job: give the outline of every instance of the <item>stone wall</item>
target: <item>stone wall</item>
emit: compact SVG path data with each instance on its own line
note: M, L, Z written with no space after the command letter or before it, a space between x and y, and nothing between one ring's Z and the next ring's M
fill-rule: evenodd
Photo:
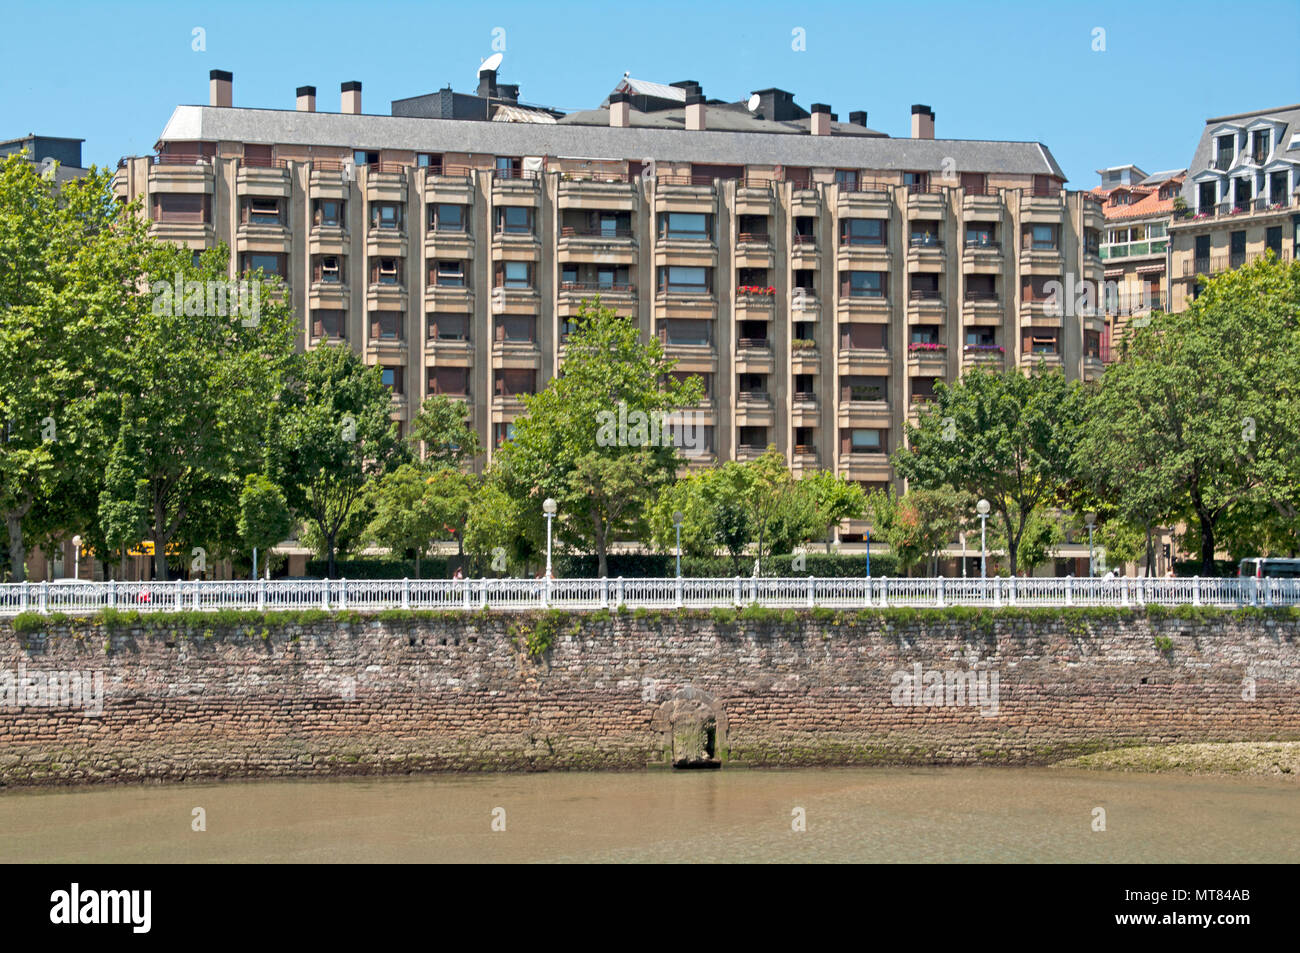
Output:
M421 616L228 620L184 618L40 626L0 624L0 783L11 785L132 780L573 768L635 768L668 763L707 765L1045 763L1104 747L1175 742L1300 739L1300 618L1284 612L1147 614L1114 610L814 612L738 617L733 613ZM49 705L32 683L62 672L64 694L81 687L67 679L79 671L91 686L79 707ZM94 678L102 673L102 714L92 714Z

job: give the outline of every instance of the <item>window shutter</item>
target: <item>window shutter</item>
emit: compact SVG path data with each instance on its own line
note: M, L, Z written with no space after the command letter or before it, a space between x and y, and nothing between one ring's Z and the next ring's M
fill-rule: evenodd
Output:
M852 448L851 441L851 431L847 430L841 430L841 451L844 455L850 453Z

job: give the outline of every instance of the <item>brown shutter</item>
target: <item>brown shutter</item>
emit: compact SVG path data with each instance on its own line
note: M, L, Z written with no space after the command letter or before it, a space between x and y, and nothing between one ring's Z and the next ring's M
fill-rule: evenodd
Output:
M841 453L846 454L851 453L851 432L846 429L841 429L840 433L841 443Z

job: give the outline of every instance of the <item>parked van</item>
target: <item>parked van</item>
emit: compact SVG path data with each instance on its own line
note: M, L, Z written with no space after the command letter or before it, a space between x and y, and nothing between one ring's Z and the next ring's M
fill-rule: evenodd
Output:
M1264 578L1300 578L1300 559L1282 558L1256 558L1241 559L1238 575L1243 578L1249 577Z

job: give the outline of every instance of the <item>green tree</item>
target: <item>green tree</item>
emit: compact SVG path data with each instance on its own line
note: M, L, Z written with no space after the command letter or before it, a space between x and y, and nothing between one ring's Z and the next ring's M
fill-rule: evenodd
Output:
M527 414L516 422L514 439L503 446L498 456L496 479L504 491L516 501L538 511L544 498L554 498L558 505L557 530L561 540L596 552L600 575L606 575L609 542L639 526L649 494L637 493L631 505L619 498L618 488L634 483L652 490L672 480L681 462L678 450L664 434L663 420L672 409L697 404L703 391L698 377L679 382L670 375L676 362L665 357L659 340L642 341L637 324L596 303L583 304L567 342L562 376L550 381L542 392L524 397ZM530 515L522 527L536 539L543 524Z
M447 522L450 517L451 505L441 491L442 485L438 475L429 473L425 467L412 463L406 463L379 477L370 486L372 516L367 532L367 536L397 555L414 550L417 579L421 576L421 561L438 539L447 535Z
M239 538L250 552L262 551L269 566L271 548L288 537L293 528L294 521L283 490L273 481L263 474L253 473L246 476L240 493L237 526ZM254 564L254 576L257 568Z
M840 477L828 470L819 470L800 480L800 488L811 493L820 527L824 527L826 552L830 554L834 529L844 521L864 518L866 510L866 495L860 485Z
M396 434L396 424L391 419L391 393L383 382L379 366L367 367L355 353L343 346L325 345L299 355L270 426L269 449L278 482L285 487L291 508L305 519L323 551L331 579L336 575L336 554L341 540L364 525L357 516L363 509L363 498L370 482L404 462L409 455Z
M915 489L900 497L883 490L876 490L866 496L866 507L874 529L889 546L901 569L910 576L913 567L926 562L930 573L935 573L940 551L950 543L962 524L970 500L966 494L945 486L932 489Z
M467 424L466 404L440 394L426 397L416 418L412 421L410 439L417 447L424 446L424 463L430 467L444 466L462 468L470 466L481 453L481 445L477 432Z
M917 426L907 425L907 445L893 456L897 473L919 488L936 488L947 485L988 500L1004 527L1011 573L1017 573L1020 546L1032 515L1053 500L1071 474L1071 456L1081 417L1082 400L1078 382L1067 382L1060 372L1048 372L1040 366L1033 374L972 371L955 384L936 383L936 400Z

